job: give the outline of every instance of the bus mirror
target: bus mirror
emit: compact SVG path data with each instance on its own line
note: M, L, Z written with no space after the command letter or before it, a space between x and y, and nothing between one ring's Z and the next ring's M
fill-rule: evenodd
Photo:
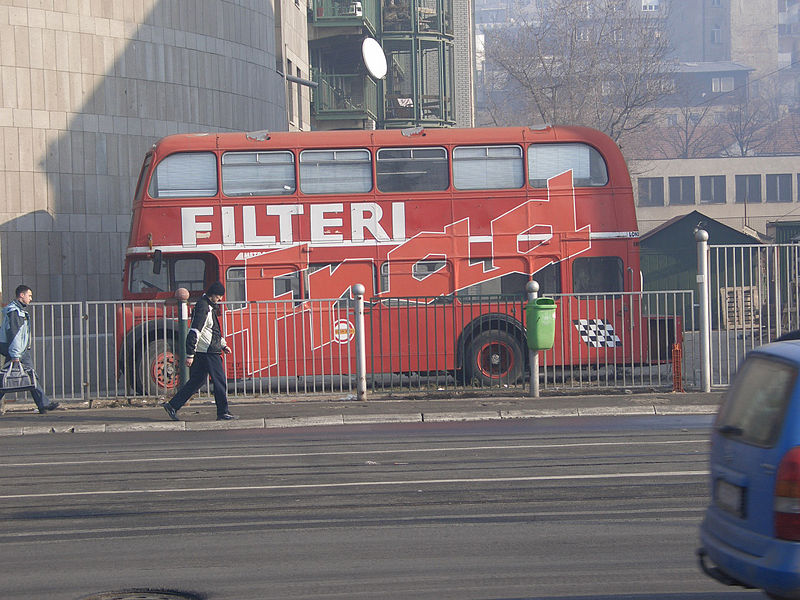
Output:
M152 272L155 274L160 274L162 265L162 254L161 250L156 249L153 254L153 267Z

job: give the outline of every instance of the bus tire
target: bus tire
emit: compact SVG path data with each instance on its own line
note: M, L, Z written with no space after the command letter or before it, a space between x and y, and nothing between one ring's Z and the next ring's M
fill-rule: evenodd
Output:
M136 371L137 385L138 390L144 395L163 395L176 390L179 383L180 371L178 363L179 358L173 350L172 341L159 339L150 342L139 358L138 367Z
M506 384L514 384L520 381L524 373L524 355L521 342L512 334L506 331L496 330L489 330L478 333L469 343L466 351L468 380L483 386L488 386Z

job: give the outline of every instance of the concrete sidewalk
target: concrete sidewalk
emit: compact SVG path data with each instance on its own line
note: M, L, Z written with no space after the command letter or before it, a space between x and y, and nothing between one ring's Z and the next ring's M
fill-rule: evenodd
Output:
M360 402L347 398L309 396L281 399L268 398L248 399L230 398L230 408L238 420L216 422L213 399L195 398L179 412L180 422L170 421L163 408L153 400L140 406L89 408L76 404L64 404L61 408L43 415L36 413L33 405L6 404L6 412L0 419L0 437L52 433L84 433L158 431L193 431L223 429L277 428L306 426L416 422L432 422L584 416L707 414L715 414L724 392L693 393L642 393L607 395L546 396L539 398L530 398L524 395L499 397L427 399L420 397L401 399L372 399Z

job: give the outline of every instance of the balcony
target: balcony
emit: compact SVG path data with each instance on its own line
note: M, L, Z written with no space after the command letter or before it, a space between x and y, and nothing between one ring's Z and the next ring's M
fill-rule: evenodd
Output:
M312 0L310 22L316 27L365 27L374 35L376 31L376 24L378 20L378 0Z
M361 74L339 74L321 73L318 69L312 72L313 80L319 84L313 93L312 110L317 119L326 120L349 119L368 119L378 120L378 96L377 83L367 75Z

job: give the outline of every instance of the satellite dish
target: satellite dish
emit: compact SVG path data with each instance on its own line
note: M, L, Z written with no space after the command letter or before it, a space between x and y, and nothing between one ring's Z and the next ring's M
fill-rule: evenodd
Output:
M373 38L367 37L362 44L362 55L366 68L370 75L376 79L383 79L387 72L387 63L386 58L380 43Z

